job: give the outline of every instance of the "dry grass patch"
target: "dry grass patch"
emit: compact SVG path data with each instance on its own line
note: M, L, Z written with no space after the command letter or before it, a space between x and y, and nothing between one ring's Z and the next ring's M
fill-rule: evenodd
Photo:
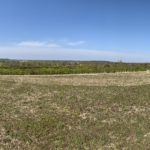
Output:
M150 139L150 128L149 124L150 120L150 90L149 79L150 75L142 72L136 73L100 74L92 75L46 76L0 76L0 145L0 149L38 149L61 149L71 150L74 149L83 149L87 150L94 149L107 149L149 149L150 145L149 141Z

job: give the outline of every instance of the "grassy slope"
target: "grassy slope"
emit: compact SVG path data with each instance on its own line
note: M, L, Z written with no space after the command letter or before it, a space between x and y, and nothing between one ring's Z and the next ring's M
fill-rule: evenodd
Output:
M121 86L118 81L118 85L114 82L110 83L116 75L97 76L99 83L99 87L94 80L89 81L90 76L83 76L89 84L78 84L78 79L83 77L81 76L74 80L73 85L69 85L67 80L60 84L58 79L63 77L35 77L8 76L0 77L0 144L0 148L5 149L63 149L124 149L148 149L150 146L149 139L150 141L150 128L149 124L150 120L150 85L137 85L141 80L141 84L145 76L139 74L134 78L139 78L138 82L133 85L123 83L127 86ZM125 78L127 82L131 78L126 78L126 74L122 74L120 79ZM105 80L107 86L101 85L101 81ZM47 78L47 83L41 82ZM34 77L37 82L32 82ZM48 78L53 78L52 82ZM65 78L73 78L72 76Z

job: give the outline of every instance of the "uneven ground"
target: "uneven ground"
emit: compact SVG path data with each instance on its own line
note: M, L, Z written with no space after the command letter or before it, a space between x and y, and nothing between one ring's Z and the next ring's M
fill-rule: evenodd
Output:
M146 150L150 149L150 74L145 72L139 72L137 73L122 73L108 74L74 75L46 76L0 76L0 149L13 150L21 149L30 150L30 149L37 150L84 150L105 150L109 149L138 150L142 149Z

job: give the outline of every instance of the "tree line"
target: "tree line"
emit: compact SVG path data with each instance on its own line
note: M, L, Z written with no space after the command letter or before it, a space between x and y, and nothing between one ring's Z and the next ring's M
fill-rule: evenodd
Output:
M30 61L20 60L8 60L3 59L1 60L0 61L0 74L3 75L42 75L47 74L45 75L54 74L68 74L87 73L105 73L103 72L110 73L118 72L137 71L143 71L150 70L150 64L148 63L129 63L117 62L97 61L38 61L28 60Z

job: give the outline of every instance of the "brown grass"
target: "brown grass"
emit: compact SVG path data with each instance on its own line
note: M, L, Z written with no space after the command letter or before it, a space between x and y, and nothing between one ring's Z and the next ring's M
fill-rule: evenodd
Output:
M149 141L150 139L150 129L149 125L150 119L150 74L145 72L140 72L136 73L126 73L104 74L65 75L41 76L0 76L0 145L0 149L12 149L16 150L25 149L29 150L32 149L41 150L46 149L60 149L73 150L83 149L88 150L95 149L99 150L102 149L125 149L123 150L132 149L149 149L150 145Z

